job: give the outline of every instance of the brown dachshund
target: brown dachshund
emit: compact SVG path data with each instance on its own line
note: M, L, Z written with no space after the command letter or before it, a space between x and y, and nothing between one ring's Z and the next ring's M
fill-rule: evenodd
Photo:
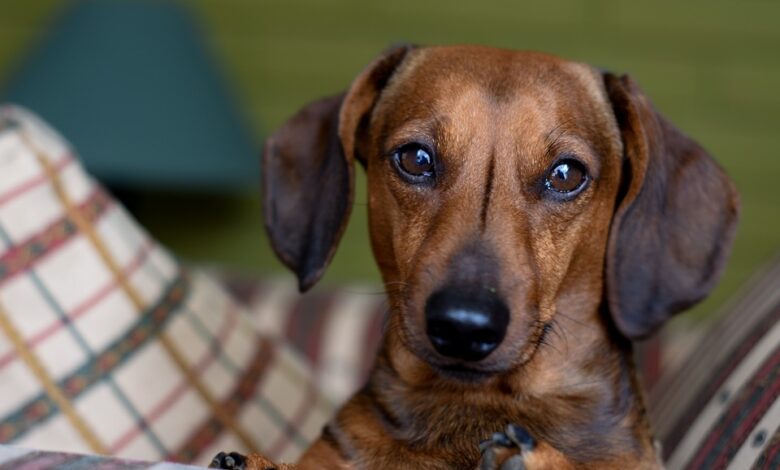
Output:
M370 232L373 250L387 290L391 311L380 352L367 385L346 403L297 465L277 468L326 469L616 469L661 467L633 364L631 340L647 336L671 316L701 300L714 286L730 249L738 215L738 197L732 184L708 153L662 118L632 80L544 54L477 47L398 47L385 53L359 75L346 93L308 105L267 141L264 158L265 216L270 239L279 258L297 274L302 291L311 287L322 275L343 232L352 204L355 160L367 171ZM231 454L214 460L224 467L270 468L275 466L258 455Z

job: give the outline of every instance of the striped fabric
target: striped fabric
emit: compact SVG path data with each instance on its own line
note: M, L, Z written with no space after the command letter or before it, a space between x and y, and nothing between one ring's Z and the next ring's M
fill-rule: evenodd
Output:
M764 272L759 274L742 296L724 309L724 316L704 337L691 356L678 370L661 378L650 397L649 404L656 430L662 442L669 469L780 468L780 256Z
M204 468L174 463L155 463L123 459L109 458L92 455L84 455L68 453L50 452L0 445L0 470L32 470L55 469L82 470L195 470Z
M0 398L0 442L31 448L100 454L146 460L165 460L206 464L219 449L258 450L277 460L294 460L317 434L332 412L332 405L318 390L305 359L284 343L257 332L245 310L203 272L184 270L132 220L128 213L86 175L64 140L30 113L16 107L0 107Z

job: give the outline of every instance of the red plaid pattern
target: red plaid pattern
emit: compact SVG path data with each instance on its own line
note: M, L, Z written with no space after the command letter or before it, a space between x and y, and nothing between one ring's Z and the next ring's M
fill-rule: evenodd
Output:
M364 383L371 368L381 340L383 326L388 310L385 294L375 285L352 285L349 289L327 290L315 290L301 296L293 280L248 280L222 274L222 283L246 305L256 327L265 334L286 341L307 357L313 368L318 388L336 403L343 403Z
M14 107L0 107L0 311L4 326L0 339L0 442L35 448L76 452L104 452L121 457L206 463L219 449L258 450L280 460L294 460L318 433L332 412L332 405L318 393L305 360L283 343L258 335L245 311L203 273L183 271L172 257L146 234L131 217L86 175L63 139L30 113Z

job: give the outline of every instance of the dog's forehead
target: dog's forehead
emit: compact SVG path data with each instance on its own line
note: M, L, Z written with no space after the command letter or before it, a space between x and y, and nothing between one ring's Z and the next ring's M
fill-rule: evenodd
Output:
M410 54L393 77L383 93L378 107L391 113L398 113L401 120L428 114L458 110L468 107L476 112L480 107L493 109L532 108L543 110L548 114L556 109L564 111L570 119L572 114L591 116L595 113L606 119L611 114L600 74L590 66L537 52L507 50L473 46L452 46L419 49Z

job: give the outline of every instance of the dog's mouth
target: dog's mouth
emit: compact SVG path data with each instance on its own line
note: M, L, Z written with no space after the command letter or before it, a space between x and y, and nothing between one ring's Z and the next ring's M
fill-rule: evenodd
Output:
M478 383L488 379L496 375L498 372L481 370L463 365L434 366L436 369L442 376L464 382Z

